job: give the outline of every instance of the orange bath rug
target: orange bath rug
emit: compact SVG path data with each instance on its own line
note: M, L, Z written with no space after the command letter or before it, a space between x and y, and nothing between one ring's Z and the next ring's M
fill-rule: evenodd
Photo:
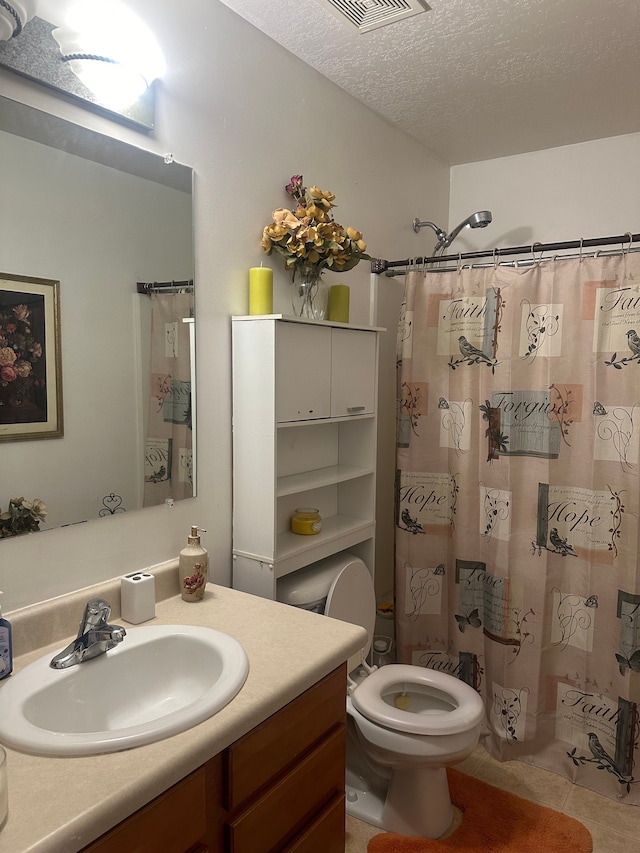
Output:
M447 769L452 802L464 813L462 824L446 838L436 840L385 833L374 836L368 843L368 853L592 853L592 840L589 832L579 821L551 809L536 804L490 785L454 769Z

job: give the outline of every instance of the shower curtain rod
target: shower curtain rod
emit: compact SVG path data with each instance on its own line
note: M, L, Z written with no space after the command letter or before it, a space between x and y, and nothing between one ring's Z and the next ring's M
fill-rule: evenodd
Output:
M498 263L516 263L500 260L504 256L527 254L532 254L531 263L546 259L534 257L536 252L559 251L571 249L580 249L580 254L573 257L580 257L584 248L621 244L622 249L627 242L630 248L632 243L640 242L640 233L633 234L629 232L623 235L547 243L534 243L529 245L438 256L424 257L394 261L389 261L382 259L372 259L371 264L371 272L391 276L404 274L404 272L387 272L390 268L436 263L446 261L458 262L464 260L487 258L491 258L493 263L486 266Z
M152 282L137 282L137 292L141 294L150 295L151 293L165 291L174 292L178 291L193 292L193 280L186 280L182 281Z

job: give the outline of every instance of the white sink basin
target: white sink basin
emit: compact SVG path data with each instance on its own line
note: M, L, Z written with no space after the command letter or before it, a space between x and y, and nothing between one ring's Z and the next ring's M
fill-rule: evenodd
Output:
M248 673L248 659L242 646L230 636L212 629L181 625L128 628L124 641L105 654L63 670L49 668L52 653L39 659L0 684L0 740L8 746L33 754L64 756L113 752L154 742L181 732L210 717L228 704L243 686Z

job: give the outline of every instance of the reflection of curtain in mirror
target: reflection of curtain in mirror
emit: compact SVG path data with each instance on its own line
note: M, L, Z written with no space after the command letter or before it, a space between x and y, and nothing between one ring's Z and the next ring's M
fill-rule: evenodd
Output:
M179 499L193 496L191 407L191 381L189 324L182 321L192 315L193 295L183 293L151 293L151 342L148 427L145 447L144 494L144 506L161 504L168 498Z

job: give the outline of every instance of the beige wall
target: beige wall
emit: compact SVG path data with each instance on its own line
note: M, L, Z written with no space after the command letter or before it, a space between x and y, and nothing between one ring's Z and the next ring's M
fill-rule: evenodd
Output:
M431 234L415 236L410 224L414 216L454 226L475 209L491 208L495 223L481 231L466 230L454 246L461 249L637 231L640 211L640 135L633 135L449 168L420 146L311 70L215 0L184 0L179 6L167 0L130 0L130 7L152 24L166 54L168 72L159 91L156 132L148 136L113 123L0 71L0 93L160 154L171 152L177 160L193 167L196 174L196 254L199 422L199 496L177 504L3 542L0 546L0 587L6 591L4 605L7 610L171 558L181 549L191 523L206 526L214 581L230 582L231 518L231 412L230 315L247 311L247 269L266 260L259 247L260 233L272 209L287 202L281 188L295 172L337 194L339 220L363 230L373 255L389 258L416 256L432 248ZM353 321L368 321L369 265L363 264L339 280L352 286ZM288 280L275 259L275 310L288 309ZM384 552L390 553L389 492L380 529ZM384 445L392 454L393 410L383 416ZM380 569L381 579L391 576L388 555ZM387 457L383 475L387 483L394 465Z
M152 25L166 55L168 71L159 91L156 132L148 136L106 120L0 70L0 93L163 155L168 152L195 169L196 281L199 445L198 498L167 506L0 542L0 588L5 590L4 608L8 610L174 557L185 542L191 523L208 528L203 542L210 550L213 580L225 584L230 583L231 551L231 401L230 316L247 312L248 268L267 260L259 247L260 234L273 209L288 201L282 189L294 172L337 194L339 220L362 230L373 254L393 259L422 251L410 226L413 216L446 220L449 198L449 169L420 145L385 122L214 0L130 0L129 6ZM353 321L368 322L369 276L367 263L339 278L352 287ZM289 282L275 258L275 310L288 311Z
M498 246L530 245L534 242L551 242L621 234L640 231L640 133L628 135L452 167L449 225L453 227L477 209L490 209L493 213L493 223L485 229L465 229L452 248L461 251Z

